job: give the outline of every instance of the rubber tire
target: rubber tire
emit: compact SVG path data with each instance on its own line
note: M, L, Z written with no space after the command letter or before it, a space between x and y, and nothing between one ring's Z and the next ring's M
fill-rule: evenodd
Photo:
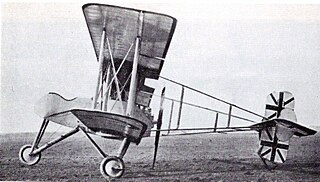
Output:
M125 166L123 161L121 158L114 156L110 156L103 159L100 165L100 171L104 178L108 179L111 178L119 178L123 175L125 170ZM116 166L118 169L119 170L115 169L111 169Z
M25 145L23 146L22 146L19 152L19 158L21 162L27 165L31 166L36 164L40 161L41 157L41 153L40 153L33 155L29 155L31 151L32 147L31 145Z

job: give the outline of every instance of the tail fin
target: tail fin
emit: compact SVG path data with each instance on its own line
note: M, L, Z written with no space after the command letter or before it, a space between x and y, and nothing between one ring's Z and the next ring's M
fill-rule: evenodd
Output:
M278 119L287 120L293 122L297 122L297 120L296 116L294 112L295 100L292 93L287 91L284 91L280 92L274 92L269 94L267 98L267 101L265 113L265 117L269 119ZM277 137L279 140L284 142L289 140L293 135L293 131L289 128L280 124L276 124L276 133Z
M282 92L274 92L268 95L267 100L265 115L265 121L257 124L253 125L253 127L258 128L259 133L260 147L258 151L258 154L268 169L274 169L277 163L284 163L286 159L289 147L289 143L290 139L293 135L300 136L304 136L313 135L317 132L315 130L308 128L297 123L297 119L294 110L294 104L295 104L293 95L289 92L286 91Z
M273 163L284 163L286 159L289 146L289 139L293 136L293 132L287 127L272 121L273 124L261 129L259 132L260 146L258 154L266 165L268 167L266 161ZM269 94L267 98L266 108L265 113L265 117L269 120L280 119L287 120L295 122L297 121L294 111L295 102L292 93L286 91L281 92L274 92Z
M274 92L269 94L267 98L266 108L265 113L265 117L269 119L272 119L279 118L283 109L286 109L294 111L295 101L293 96L292 93L291 93L287 91L284 91L280 92Z

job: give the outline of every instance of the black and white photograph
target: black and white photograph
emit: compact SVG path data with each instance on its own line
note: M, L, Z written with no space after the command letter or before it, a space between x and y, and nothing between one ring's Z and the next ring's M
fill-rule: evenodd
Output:
M260 181L320 181L320 4L316 2L276 1L177 1L108 0L95 2L77 1L5 1L0 3L1 7L1 56L0 181Z

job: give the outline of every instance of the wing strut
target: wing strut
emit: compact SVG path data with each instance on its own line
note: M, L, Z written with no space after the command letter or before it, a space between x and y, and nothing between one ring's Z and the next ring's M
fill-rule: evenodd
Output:
M160 104L160 108L158 116L157 127L157 129L155 139L155 143L154 156L153 160L152 169L154 168L156 160L157 153L159 141L160 136L160 132L162 124L163 108L163 104L165 96L165 86L162 91Z
M180 101L179 111L177 123L176 129L179 129L181 117L182 109L184 94L184 86L182 86L181 94Z
M171 103L172 101L171 106L171 108L169 120L168 131L167 135L169 135L171 127L172 118L174 105L174 101L172 99Z
M138 35L136 38L135 45L134 56L132 66L132 73L130 83L129 94L128 98L127 109L126 114L131 116L134 111L137 88L138 80L138 66L140 50L141 42L141 38L143 26L143 12L141 11L139 15L138 24Z
M100 49L98 61L99 61L99 71L97 80L97 84L95 94L93 99L92 108L95 109L99 95L99 91L100 85L102 81L103 64L104 60L104 56L103 52L104 48L104 44L106 35L106 29L104 25L102 34L101 38Z

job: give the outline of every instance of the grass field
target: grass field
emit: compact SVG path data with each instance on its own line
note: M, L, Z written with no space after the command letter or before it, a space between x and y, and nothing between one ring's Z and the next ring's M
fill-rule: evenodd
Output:
M168 137L161 137L156 166L155 169L151 169L153 153L153 148L154 138L144 138L139 146L132 144L124 158L126 169L125 173L122 178L113 181L320 181L320 134L313 136L301 138L292 138L290 147L286 163L278 166L276 170L270 171L266 169L256 153L258 146L258 137L256 133L252 133L242 134L239 133L235 134L209 134L190 136ZM22 134L4 134L0 135L1 144L0 151L0 180L7 181L24 181L28 180L37 181L105 181L100 173L99 168L102 159L89 142L81 133L75 135L44 151L40 161L37 165L29 167L19 162L18 153L21 146L32 143L35 133L26 133ZM117 141L103 139L98 137L94 137L107 154L115 154L120 143ZM52 136L49 132L43 139L44 142L57 135Z

